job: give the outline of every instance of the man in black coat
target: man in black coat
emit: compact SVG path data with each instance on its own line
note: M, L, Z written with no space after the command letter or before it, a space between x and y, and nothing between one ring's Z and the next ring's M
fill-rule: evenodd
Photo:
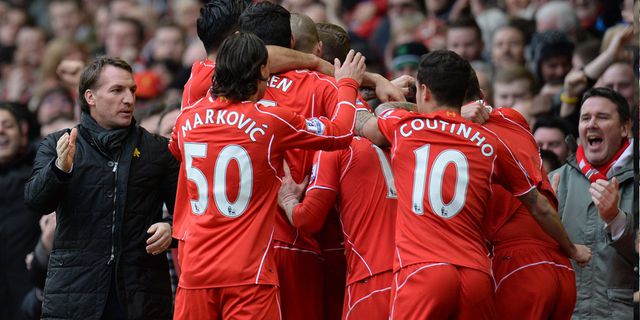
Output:
M24 186L31 173L33 161L33 152L27 152L27 133L24 132L15 109L8 105L0 104L0 319L15 319L22 300L32 286L25 264L25 257L34 247L40 234L39 217L31 212L24 204L23 194Z
M130 65L118 58L98 58L87 66L80 77L79 94L82 111L80 124L75 128L54 133L44 139L36 156L33 173L25 189L25 201L33 209L41 214L57 211L57 227L44 292L43 319L167 319L171 317L171 292L166 255L162 254L171 244L171 226L162 220L163 202L172 213L175 197L178 163L168 151L166 139L152 134L137 126L132 116L134 110L136 86Z

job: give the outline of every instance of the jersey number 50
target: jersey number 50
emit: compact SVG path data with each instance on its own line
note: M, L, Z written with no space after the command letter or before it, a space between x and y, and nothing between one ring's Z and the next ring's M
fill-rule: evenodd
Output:
M252 192L253 174L251 160L247 151L239 145L227 145L220 152L215 162L213 178L213 191L214 201L219 212L226 217L234 218L243 214L247 209ZM207 144L201 143L185 143L184 145L186 172L187 178L195 183L198 191L198 200L191 200L192 212L197 215L201 215L205 213L207 209L209 198L209 186L207 182L207 178L201 170L193 166L193 158L206 158L207 154ZM236 160L239 168L239 190L237 198L234 202L230 202L227 197L226 188L226 176L227 168L231 160Z
M468 162L464 154L457 150L451 149L447 149L438 154L432 164L429 180L429 185L428 200L433 213L441 217L449 219L459 213L464 208L469 179L468 168ZM412 199L412 209L415 214L420 215L424 214L423 202L425 190L427 166L429 157L430 145L427 144L415 150L415 166ZM450 202L445 204L442 195L442 186L445 170L450 163L454 163L456 170L456 182L453 197Z

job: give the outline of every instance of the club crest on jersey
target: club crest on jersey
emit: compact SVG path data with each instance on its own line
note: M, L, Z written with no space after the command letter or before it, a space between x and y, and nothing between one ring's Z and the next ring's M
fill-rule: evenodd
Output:
M321 135L323 135L325 130L325 125L318 119L316 118L306 119L306 129L307 131Z

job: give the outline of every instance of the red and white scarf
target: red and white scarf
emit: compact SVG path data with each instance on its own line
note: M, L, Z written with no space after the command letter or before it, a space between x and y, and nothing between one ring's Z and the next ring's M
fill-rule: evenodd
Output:
M610 161L600 166L595 167L590 164L586 158L584 154L584 148L582 145L578 146L576 153L576 159L581 170L585 177L591 181L591 182L595 182L599 179L608 180L607 175L609 171L630 145L629 139L625 138L622 143L621 147Z

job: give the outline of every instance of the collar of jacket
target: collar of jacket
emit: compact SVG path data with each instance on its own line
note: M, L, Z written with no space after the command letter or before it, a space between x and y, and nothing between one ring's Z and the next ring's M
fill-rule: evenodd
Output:
M633 179L633 158L630 158L628 162L612 176L609 176L609 178L616 177L620 185L630 179ZM579 172L581 176L587 179L584 175L580 169L574 154L567 159L567 164L571 167Z
M133 133L136 123L134 118L129 127L116 129L103 129L90 114L86 112L82 112L79 126L78 127L81 135L87 140L95 143L100 151L115 159L119 158L119 154L123 143L129 134Z

